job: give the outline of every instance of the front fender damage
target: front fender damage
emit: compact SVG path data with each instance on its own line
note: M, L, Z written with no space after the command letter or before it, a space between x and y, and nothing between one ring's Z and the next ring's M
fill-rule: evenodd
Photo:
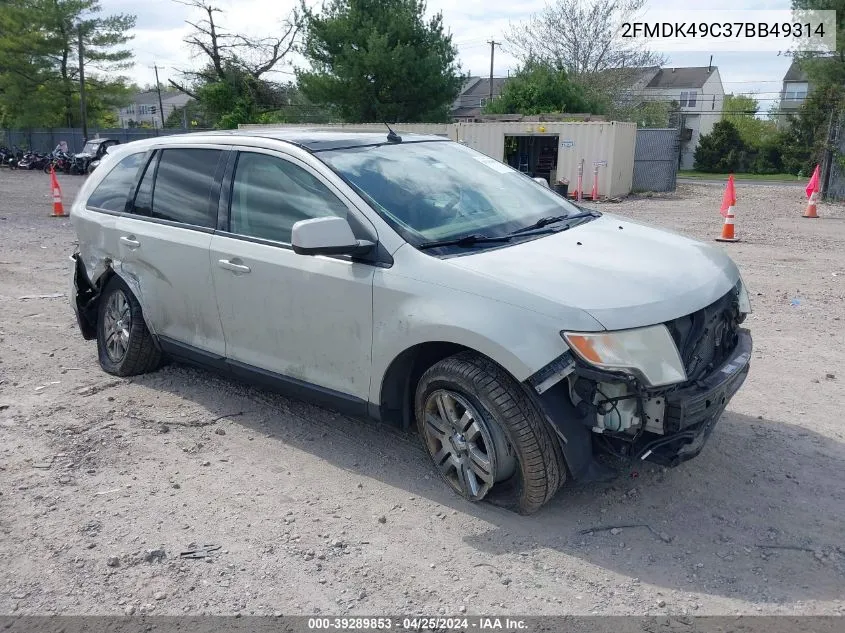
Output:
M596 460L594 456L592 432L589 426L585 425L583 412L579 411L573 403L569 391L567 378L576 368L575 360L570 352L566 353L530 377L523 385L529 397L540 411L560 441L569 476L572 480L582 483L610 481L616 477L616 473Z

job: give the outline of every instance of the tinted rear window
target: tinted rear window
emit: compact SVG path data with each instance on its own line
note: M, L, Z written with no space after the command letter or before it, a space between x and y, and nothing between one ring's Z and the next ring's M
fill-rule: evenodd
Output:
M121 212L125 209L126 202L138 171L142 164L146 153L136 153L123 158L110 172L97 187L88 200L87 205L91 207Z
M211 206L209 198L218 164L223 150L201 149L167 149L162 151L157 171L152 199L151 217L198 226L212 228L216 226L216 204Z

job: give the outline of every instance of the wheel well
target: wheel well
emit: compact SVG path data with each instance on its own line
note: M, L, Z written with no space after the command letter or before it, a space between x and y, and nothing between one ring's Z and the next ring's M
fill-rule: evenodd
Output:
M96 338L96 331L99 303L103 289L110 279L116 274L109 265L96 281L91 281L80 257L75 254L76 264L75 280L77 288L77 293L75 299L79 311L80 321L83 336L87 341Z
M413 423L413 400L416 386L421 376L427 369L440 360L469 349L459 344L444 342L429 342L416 345L404 351L392 361L386 372L382 381L379 412L382 420L404 428L410 427Z
M95 294L89 306L87 306L93 318L93 322L96 324L99 312L98 308L102 293L109 282L116 274L112 267L110 265L105 268L103 273L93 284L95 290Z

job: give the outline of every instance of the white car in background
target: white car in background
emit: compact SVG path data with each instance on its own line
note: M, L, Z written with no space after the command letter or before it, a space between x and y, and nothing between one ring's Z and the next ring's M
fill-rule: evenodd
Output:
M114 146L79 193L70 213L80 243L74 259L72 302L84 338L97 340L100 363L106 372L123 377L155 370L167 356L232 374L353 414L417 429L437 471L453 490L472 502L485 499L523 513L534 512L551 499L567 479L587 481L609 474L595 457L598 452L673 466L698 454L750 367L751 335L740 326L751 306L736 265L719 248L576 205L517 171L458 143L434 136L290 130L263 130L167 136Z

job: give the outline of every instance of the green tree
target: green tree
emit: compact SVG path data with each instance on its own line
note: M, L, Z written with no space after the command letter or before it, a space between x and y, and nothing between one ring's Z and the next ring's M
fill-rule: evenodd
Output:
M99 117L112 107L125 104L128 98L126 79L113 74L131 66L132 52L123 46L132 38L128 31L134 27L135 17L127 15L102 16L99 0L7 0L0 5L0 100L11 124L19 126L39 126L76 125L80 124L79 97L79 40L81 36L91 123L96 124Z
M788 128L781 138L782 160L784 169L790 173L809 175L816 164L821 163L828 145L827 141L829 128L832 121L831 115L836 113L836 104L843 99L843 87L836 85L823 85L813 89L801 107L797 116L790 116Z
M40 27L41 16L37 14L32 2L28 0L10 0L0 3L0 107L3 111L6 125L17 126L23 122L31 125L52 119L57 108L55 104L59 97L55 83L51 81L52 64L47 57L48 50L45 46Z
M695 162L694 166L696 170L713 173L726 173L744 170L748 159L747 149L736 127L730 121L722 120L715 124L711 133L701 136L694 155Z
M797 116L791 119L783 147L783 158L784 168L791 172L808 175L817 164L830 164L834 161L842 163L844 155L835 144L828 141L828 131L842 125L845 106L845 11L845 0L792 0L792 8L799 11L808 10L836 10L836 51L826 54L802 53L795 55L795 59L808 78L811 91ZM822 189L826 187L824 170L822 176Z
M183 70L181 82L169 81L174 87L194 98L197 103L197 116L217 128L235 128L241 123L257 122L262 113L279 107L284 101L285 87L265 79L265 75L284 63L288 55L296 47L300 25L299 14L294 10L290 15L281 33L272 37L250 38L229 32L220 22L221 9L203 0L183 0L182 3L202 11L205 17L199 22L187 22L193 30L184 41L204 59L204 64L197 70Z
M319 15L304 8L306 34L303 51L311 66L310 70L298 69L296 75L301 90L310 101L336 111L345 122L401 121L405 122L448 121L451 104L458 94L463 81L451 35L445 31L441 12L425 21L425 0L330 0Z
M737 95L729 94L724 97L723 106L723 119L731 122L737 129L745 145L751 148L758 149L777 135L777 129L773 120L758 118L759 104L754 97L746 95Z
M635 82L646 68L663 66L667 60L665 56L648 49L646 39L620 37L622 23L634 21L647 6L646 0L548 0L539 12L520 22L513 23L505 33L506 49L522 62L538 60L552 67L565 69L571 81L583 87L589 97L600 100L609 112L624 99L626 90Z
M79 120L79 109L75 100L79 90L79 40L81 39L84 66L95 67L103 73L125 70L132 65L132 51L123 47L133 37L128 33L135 26L135 16L118 14L102 17L99 0L34 0L42 14L45 44L54 53L50 55L60 78L64 118L70 126ZM115 82L101 77L97 82L91 76L92 100L96 97L97 88L103 92L102 98L107 100Z
M664 128L670 126L670 119L673 109L672 104L659 100L638 100L634 98L623 98L609 102L602 100L605 104L603 107L610 120L634 122L641 128Z
M519 68L515 74L504 85L501 96L488 103L485 107L485 112L492 114L521 114L532 115L544 113L593 113L597 111L597 105L586 98L584 89L570 81L565 70L553 68L547 64L535 61L528 61Z

